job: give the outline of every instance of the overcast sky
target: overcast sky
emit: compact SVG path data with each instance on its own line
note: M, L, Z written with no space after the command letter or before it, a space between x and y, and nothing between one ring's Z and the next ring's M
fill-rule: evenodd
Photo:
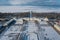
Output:
M16 5L14 6L19 5L17 6L26 5L33 5L37 6L44 5L60 5L60 0L0 0L0 6L3 5Z
M41 12L42 11L40 10L45 11L43 10L48 11L46 10L50 11L54 11L55 12L60 11L60 0L0 0L0 12L16 12L25 11L29 10L27 11L32 10L36 11L34 10L39 11Z

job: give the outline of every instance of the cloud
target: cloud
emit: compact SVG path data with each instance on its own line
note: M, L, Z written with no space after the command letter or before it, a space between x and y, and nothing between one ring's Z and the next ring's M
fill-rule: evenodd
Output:
M0 0L0 7L1 5L6 6L6 5L9 6L7 5L18 6L22 6L23 5L25 6L28 5L26 6L31 5L35 6L34 5L36 6L37 4L38 6L43 5L60 5L60 0Z
M0 12L4 12L2 13L7 12L27 12L31 11L38 12L60 12L60 8L57 9L53 8L47 8L34 6L0 6Z
M36 1L34 0L11 0L9 1L11 5L23 4L25 4L29 2Z

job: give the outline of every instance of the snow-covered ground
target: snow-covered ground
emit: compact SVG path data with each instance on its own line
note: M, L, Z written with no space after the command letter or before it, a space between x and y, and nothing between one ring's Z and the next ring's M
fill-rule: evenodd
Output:
M20 23L21 21L19 21L20 19L17 20L16 23L12 26L5 32L4 35L0 38L0 40L15 40L15 39L18 40L17 38L18 36L23 36L24 35L24 37L20 38L21 39L23 38L23 40L60 40L60 35L46 21L42 21L40 19L39 24L41 25L39 26L40 27L40 31L38 27L34 21L28 21L26 25L25 24L23 26L18 23L18 20ZM23 32L22 30L24 30ZM21 33L21 35L19 35ZM23 26L25 26L23 27ZM47 25L48 25L48 26ZM23 29L22 28L23 28ZM26 29L25 28L26 28ZM22 30L21 30L22 29ZM25 29L25 30L24 30Z
M8 29L1 38L0 40L12 40L16 38L21 31L22 26L19 26L21 25L17 23L19 19L18 19L16 23L17 24L15 24ZM20 21L19 20L19 22L20 22Z
M44 25L48 25L48 23L46 22L42 22L42 21L39 23L43 25L43 26L41 26L43 30L44 36L45 37L47 38L45 39L54 40L60 40L60 35L49 25L50 26L45 26Z

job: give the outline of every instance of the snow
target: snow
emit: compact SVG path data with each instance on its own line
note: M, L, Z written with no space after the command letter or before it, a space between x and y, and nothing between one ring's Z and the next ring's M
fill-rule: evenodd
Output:
M40 26L39 26L41 29L39 31L39 29L37 25L36 25L34 21L27 21L29 22L25 25L29 26L27 27L26 28L24 31L21 31L21 28L23 28L23 26L17 25L15 24L8 29L1 38L0 40L12 40L14 37L14 40L17 36L14 35L18 35L20 33L24 33L21 35L26 35L24 36L26 40L28 40L26 39L31 40L38 40L39 37L39 40L46 40L44 39L48 40L46 39L53 40L60 40L60 35L49 25L48 24L46 21L39 21ZM19 20L20 19L16 20L19 21ZM44 26L47 25L49 26ZM41 20L41 19L40 18L40 20ZM24 27L25 27L25 26L24 25ZM10 37L9 38L9 36L10 36ZM26 38L27 36L27 39ZM46 37L46 38L45 39L45 37Z

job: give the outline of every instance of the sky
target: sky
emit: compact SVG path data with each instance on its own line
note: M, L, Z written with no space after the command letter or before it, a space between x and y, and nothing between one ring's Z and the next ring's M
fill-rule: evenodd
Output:
M6 6L7 4L7 6L11 5L14 6L19 5L17 6L25 5L29 6L30 5L34 6L47 5L60 5L60 0L0 0L0 6L3 6L1 5Z
M35 12L35 8L38 12L38 10L42 11L41 10L45 11L44 10L48 11L46 10L50 10L57 11L55 10L59 11L60 7L60 0L0 0L0 12L20 12L17 10L20 10L25 11L26 9L29 10L34 10ZM38 9L37 10L37 8L38 8Z

